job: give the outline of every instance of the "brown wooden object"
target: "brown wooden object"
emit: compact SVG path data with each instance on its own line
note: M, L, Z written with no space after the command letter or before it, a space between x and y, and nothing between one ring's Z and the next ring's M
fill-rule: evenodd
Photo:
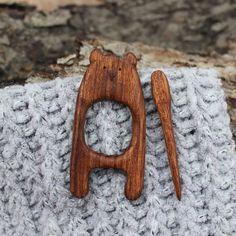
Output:
M94 168L114 168L123 170L127 176L125 187L125 194L128 199L132 200L137 199L140 195L143 187L144 177L145 151L145 114L144 99L140 80L136 68L137 59L132 53L128 53L122 59L112 54L104 56L100 50L94 49L90 56L90 64L85 74L80 86L76 104L76 109L74 117L73 138L72 150L70 168L70 191L77 197L82 198L89 192L89 173ZM85 142L84 132L84 128L86 113L89 108L92 104L102 100L114 100L128 106L132 115L132 137L130 145L121 155L113 156L108 156L94 151L87 146Z
M181 187L179 171L177 156L176 147L173 129L171 117L171 97L167 78L163 72L158 70L158 71L153 72L151 78L152 92L155 104L157 107L162 125L166 145L167 149L168 158L174 184L177 197L179 201L181 198Z

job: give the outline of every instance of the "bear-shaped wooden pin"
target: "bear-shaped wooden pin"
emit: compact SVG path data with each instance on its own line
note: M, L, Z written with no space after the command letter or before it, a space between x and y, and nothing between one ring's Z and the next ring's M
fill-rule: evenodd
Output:
M112 54L104 55L99 49L95 49L91 52L90 59L90 64L84 76L80 86L76 104L76 108L74 117L73 138L71 159L70 166L70 191L77 197L82 198L89 192L89 173L94 168L114 168L122 170L126 173L127 177L125 185L125 194L128 199L133 200L137 199L140 195L143 187L144 179L145 149L145 115L144 98L140 81L136 67L137 60L134 54L130 53L126 54L122 59ZM113 100L124 104L128 106L132 115L132 137L130 145L122 154L115 156L109 156L99 153L89 148L85 142L84 129L86 114L91 105L102 100Z

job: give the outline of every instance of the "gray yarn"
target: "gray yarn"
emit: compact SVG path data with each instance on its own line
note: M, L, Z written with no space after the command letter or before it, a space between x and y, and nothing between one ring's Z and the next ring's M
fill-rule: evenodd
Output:
M229 117L226 110L226 104L220 82L212 70L196 69L163 69L169 79L173 101L172 106L174 128L177 144L182 182L182 202L176 199L167 159L161 126L151 95L150 81L151 69L139 71L143 87L147 117L146 146L145 182L141 197L132 203L124 197L125 176L118 170L95 169L90 177L90 193L83 199L78 199L72 196L69 190L69 167L73 118L76 97L81 77L60 79L45 83L14 86L0 90L0 235L80 235L109 235L122 235L126 236L141 235L178 235L182 236L229 235L236 235L236 171L234 147L229 126ZM87 143L95 150L109 154L118 154L127 147L131 138L130 115L128 109L113 102L100 102L92 107L88 113L86 132Z

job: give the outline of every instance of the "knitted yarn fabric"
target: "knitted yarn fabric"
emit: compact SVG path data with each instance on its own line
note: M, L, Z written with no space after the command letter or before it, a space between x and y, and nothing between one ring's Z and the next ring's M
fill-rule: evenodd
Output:
M90 191L85 198L79 199L72 196L69 190L69 169L75 102L82 77L59 79L44 83L8 87L0 90L0 235L58 235L102 235L106 236L119 235L129 236L138 235L178 235L183 236L236 235L236 171L234 145L229 126L229 117L227 113L223 90L215 72L207 69L177 69L169 68L163 69L169 80L172 97L172 111L182 185L182 200L178 201L175 195L167 158L166 149L159 117L151 95L150 77L153 70L148 68L139 71L145 97L146 119L146 151L144 187L140 198L134 201L126 200L124 193L125 176L120 170L106 169L95 169L90 176ZM96 151L108 154L119 154L128 146L132 135L131 116L127 107L113 102L98 102L88 111L85 132L87 144Z

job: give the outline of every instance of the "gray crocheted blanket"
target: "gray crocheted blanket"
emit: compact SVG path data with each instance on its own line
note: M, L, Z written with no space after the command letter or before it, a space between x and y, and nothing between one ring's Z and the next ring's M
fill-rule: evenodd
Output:
M122 235L126 236L141 235L176 235L183 236L232 235L236 235L236 171L234 147L229 126L229 117L226 110L226 104L220 82L214 72L206 69L163 69L169 79L173 102L172 106L174 129L176 138L182 183L182 198L180 202L176 199L170 173L160 121L152 99L150 84L151 68L139 71L143 88L147 115L145 181L141 197L135 201L128 201L124 195L125 176L119 170L107 169L95 169L90 176L90 193L83 199L78 199L72 196L69 190L69 168L74 108L81 77L60 79L50 82L20 86L14 86L0 90L0 235L84 235ZM87 144L96 151L108 154L119 154L128 146L131 138L131 117L128 108L120 104L106 101L95 104L88 112L85 131Z

